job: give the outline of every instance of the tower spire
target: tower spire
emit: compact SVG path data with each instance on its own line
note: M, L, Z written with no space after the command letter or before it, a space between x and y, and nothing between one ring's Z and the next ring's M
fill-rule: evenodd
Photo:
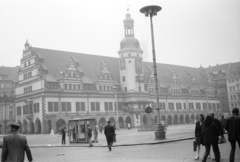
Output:
M134 37L134 21L131 17L131 14L129 12L129 4L127 7L127 12L126 17L123 22L124 22L124 29L125 37Z

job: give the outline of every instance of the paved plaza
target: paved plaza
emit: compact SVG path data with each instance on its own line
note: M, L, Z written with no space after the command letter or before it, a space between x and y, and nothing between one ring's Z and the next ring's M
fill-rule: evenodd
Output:
M178 125L168 126L166 132L166 139L164 140L155 140L155 135L153 131L142 132L138 132L137 128L132 129L128 131L127 129L121 129L117 131L117 142L113 145L117 146L138 145L146 144L159 143L169 142L181 140L186 139L192 139L194 135L194 131L195 125L191 124L187 125ZM67 135L66 137L66 145L62 145L61 142L61 135L57 134L53 137L47 134L43 135L26 135L29 143L30 147L86 147L89 145L85 143L83 143L69 144L69 140ZM99 142L94 144L95 147L101 147L106 146L106 142L105 135L100 133L99 134Z
M194 162L195 152L193 152L192 144L194 135L194 130L195 126L196 125L192 124L187 125L172 125L167 128L166 136L166 140L155 140L155 136L153 131L145 132L138 132L136 128L131 130L123 129L117 131L117 141L114 145L113 150L110 152L106 146L106 140L104 134L99 134L99 143L93 143L95 147L89 148L87 143L81 144L69 144L68 138L65 146L61 144L61 136L57 134L53 137L47 134L43 135L26 135L33 154L34 161L39 162L59 162L98 161L102 162L109 161L113 161L118 162L122 161L131 162L131 161L146 162L158 161L163 162ZM229 143L220 145L220 149L222 158L222 162L227 162L230 150L230 144ZM236 154L236 162L240 162L240 157L239 150L237 147ZM201 152L201 158L205 149L203 146ZM212 159L209 159L208 162L212 162Z

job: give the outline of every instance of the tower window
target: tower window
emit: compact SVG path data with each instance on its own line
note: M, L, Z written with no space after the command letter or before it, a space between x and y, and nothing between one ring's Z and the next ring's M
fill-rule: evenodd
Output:
M129 63L131 63L131 60L129 60Z
M131 54L128 54L128 57L131 57Z
M123 82L125 82L125 76L123 76L122 79Z

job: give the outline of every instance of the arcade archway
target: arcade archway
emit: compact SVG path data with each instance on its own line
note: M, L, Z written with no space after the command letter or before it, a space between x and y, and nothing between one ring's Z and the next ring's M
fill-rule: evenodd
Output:
M35 134L41 134L41 123L38 117L35 121Z
M124 128L124 121L122 117L119 117L119 126L120 128Z
M188 125L190 121L190 119L188 113L185 117L185 121Z
M174 115L174 124L178 124L178 116L176 115Z
M56 132L59 132L61 127L66 126L66 123L63 119L59 119L56 123L56 130L57 128Z
M99 127L100 125L105 126L107 122L106 123L106 119L102 117L101 119L100 117L99 123Z
M180 124L184 124L184 119L183 115L180 115L180 121L179 119Z
M168 125L172 125L172 116L170 115L168 115L167 120Z
M132 127L132 125L131 118L128 116L125 121L126 125L127 125L129 122Z

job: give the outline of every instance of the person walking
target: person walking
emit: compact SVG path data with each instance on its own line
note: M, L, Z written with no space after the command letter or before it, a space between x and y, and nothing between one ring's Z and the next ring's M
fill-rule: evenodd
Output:
M128 123L128 130L131 130L131 125L132 124Z
M103 130L103 125L101 123L99 128L101 135Z
M97 143L98 143L98 133L99 129L97 124L96 122L94 129L94 142Z
M218 134L219 136L218 128L214 122L214 118L210 115L209 114L206 118L206 119L203 126L203 135L204 139L205 151L202 161L202 162L206 162L207 159L210 152L211 146L212 146L215 157L216 162L220 162L220 153L218 145L218 141L219 139Z
M104 129L104 133L106 137L107 143L109 150L110 152L112 149L112 147L115 134L115 130L113 126L111 124L109 120L107 123L107 124Z
M92 134L92 130L89 124L87 126L87 137L89 145L89 147L92 147L93 145L91 140Z
M228 141L229 141L231 145L231 149L230 156L229 158L230 162L234 162L235 157L236 143L237 142L240 149L240 124L239 109L235 107L235 108L232 109L232 116L227 119L226 124L226 128L228 135Z
M201 143L203 146L203 137L202 130L204 122L204 115L202 114L200 114L200 120L196 122L195 129L195 140L197 144L197 147L195 160L198 160L199 159L200 147Z
M13 123L9 125L10 127L10 134L5 137L4 136L3 142L1 160L1 162L24 162L25 155L25 151L29 162L33 161L32 155L25 136L19 134L18 131L20 127L21 126L15 123Z
M54 131L55 130L51 129L50 136L54 137Z
M62 139L62 144L66 144L65 140L66 142L66 127L64 126L61 131Z
M220 120L221 125L223 129L223 133L225 134L226 130L226 120L224 116L222 114L222 116Z

